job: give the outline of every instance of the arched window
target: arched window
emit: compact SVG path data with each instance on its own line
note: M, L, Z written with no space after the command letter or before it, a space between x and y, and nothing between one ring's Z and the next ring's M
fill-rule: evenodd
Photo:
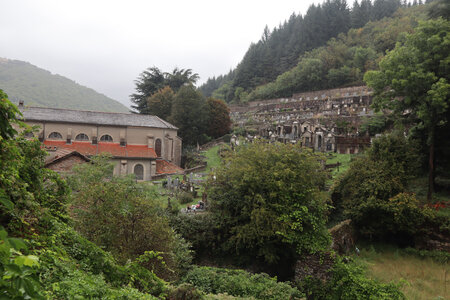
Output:
M88 141L89 139L89 137L85 134L83 133L81 133L77 135L75 139L75 140L80 141Z
M155 144L155 150L157 157L161 157L161 152L162 144L161 139L156 139Z
M144 169L142 164L136 164L134 167L134 172L136 180L143 180Z
M113 142L113 139L110 135L106 134L102 136L101 135L100 141L103 142Z
M48 138L51 139L63 139L62 135L58 132L53 132L49 134Z

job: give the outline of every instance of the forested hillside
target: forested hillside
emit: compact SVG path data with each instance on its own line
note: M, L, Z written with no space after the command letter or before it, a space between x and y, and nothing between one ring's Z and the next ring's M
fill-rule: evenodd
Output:
M115 112L126 112L129 110L125 106L118 102L99 93L92 89L83 86L65 77L51 73L26 62L15 60L11 60L0 58L0 88L6 92L13 103L18 103L21 99L28 105L58 108L76 109L100 111Z
M238 103L256 99L264 99L291 95L292 93L337 87L361 83L364 72L377 66L377 59L394 46L400 33L411 31L417 24L424 10L415 0L413 5L402 3L398 0L369 0L355 1L350 9L346 2L341 0L328 0L320 5L312 5L304 16L294 14L280 26L271 30L266 27L260 40L256 43L252 43L244 57L237 67L226 75L211 78L199 89L207 96L212 96L230 102Z

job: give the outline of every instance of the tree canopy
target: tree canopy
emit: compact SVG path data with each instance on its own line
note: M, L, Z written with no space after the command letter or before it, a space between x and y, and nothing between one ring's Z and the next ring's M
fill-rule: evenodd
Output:
M445 125L448 121L447 111L449 106L450 86L450 54L448 50L450 46L450 22L442 19L423 21L415 32L407 37L403 43L398 43L394 50L390 51L380 63L380 71L369 71L364 78L368 85L374 89L374 104L378 109L388 108L402 116L407 116L413 120L413 125L423 127L427 133L427 142L429 146L429 186L428 199L431 200L434 182L434 149L437 127Z
M325 176L320 163L321 156L310 151L297 146L281 144L268 144L260 142L256 142L252 144L240 147L226 159L216 174L216 179L211 179L208 183L208 194L211 200L211 210L216 219L220 243L224 250L250 260L257 258L269 264L273 264L285 262L298 254L315 252L325 249L329 242L328 235L325 225L326 219L325 215L326 207L319 194L319 187L324 184Z
M206 83L199 88L206 97L212 96L228 102L242 102L257 86L263 86L275 81L279 76L295 67L312 50L325 45L330 39L338 37L340 33L345 33L351 28L358 30L370 21L376 21L391 16L402 6L400 0L363 0L360 4L355 0L350 10L346 1L338 0L328 0L320 4L312 4L305 15L292 14L290 18L275 28L271 29L266 26L260 40L256 43L252 43L238 66L227 74L208 79ZM343 84L349 84L361 78L362 74L357 74L352 67L341 69L342 66L328 68L324 74L316 74L322 79L327 76L329 69L336 69L331 76L339 80L331 80L335 88ZM259 98L284 97L286 93L300 92L313 89L328 88L326 80L325 84L304 82L309 79L302 77L295 80L300 86L287 87L282 96L275 93L268 93Z
M151 67L141 73L135 82L136 86L135 88L136 92L131 95L132 108L136 110L138 113L149 114L153 114L153 112L149 110L147 99L160 90L167 86L171 88L175 93L185 84L195 84L199 77L197 73L193 73L192 69L182 69L176 68L171 72L162 72L158 67Z
M178 127L178 135L183 139L183 143L189 145L194 145L205 142L201 136L206 133L206 123L208 118L205 98L197 91L193 85L185 85L180 88L173 101L171 115L169 119L174 125Z
M231 128L231 120L229 114L230 112L228 107L224 101L217 99L212 98L208 98L207 101L208 116L207 125L207 133L210 137L214 138L218 138L230 132Z

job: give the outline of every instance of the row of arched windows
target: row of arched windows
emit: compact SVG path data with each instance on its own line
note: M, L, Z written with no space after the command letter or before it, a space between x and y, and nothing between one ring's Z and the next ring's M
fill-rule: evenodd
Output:
M83 133L79 133L75 138L76 141L89 141L89 136ZM57 139L61 140L63 139L62 135L58 132L51 132L48 137L50 139ZM110 135L106 134L102 136L101 135L100 141L105 142L113 142L113 138Z

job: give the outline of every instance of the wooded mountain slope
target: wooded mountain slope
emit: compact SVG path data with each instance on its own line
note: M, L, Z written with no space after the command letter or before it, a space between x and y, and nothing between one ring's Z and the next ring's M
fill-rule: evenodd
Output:
M281 25L271 31L266 27L260 40L256 44L252 43L238 66L227 74L209 79L200 89L206 96L212 96L229 102L238 103L256 99L265 99L288 96L299 92L340 87L353 84L361 84L364 72L377 66L377 60L388 50L393 48L401 32L407 32L417 25L418 21L425 10L426 5L408 5L397 0L369 0L355 1L350 9L345 1L337 0L326 0L320 5L312 5L304 16L294 14ZM293 73L294 68L298 71Z
M117 101L107 97L90 88L85 87L61 75L53 74L46 70L37 67L27 62L0 58L0 89L4 90L8 95L12 102L17 103L22 100L28 105L47 107L88 110L112 112L128 112L127 108Z

